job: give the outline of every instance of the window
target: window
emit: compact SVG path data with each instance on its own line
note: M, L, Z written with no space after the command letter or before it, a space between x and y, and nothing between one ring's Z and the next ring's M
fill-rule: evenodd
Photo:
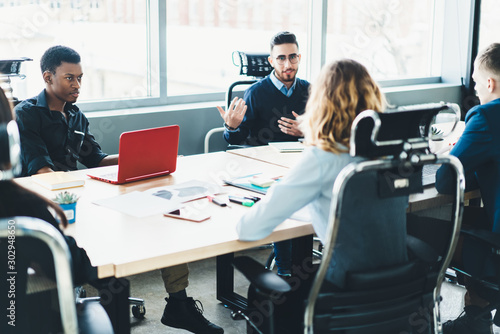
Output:
M323 62L346 57L361 61L379 81L440 76L441 50L433 47L442 36L436 36L434 18L445 15L435 11L437 0L224 0L80 0L10 1L0 0L1 31L0 42L1 57L31 57L33 62L24 62L21 71L28 76L24 81L13 79L14 95L21 99L36 95L44 87L39 67L39 60L44 51L52 45L61 44L71 46L81 54L84 73L83 86L78 105L85 111L114 109L194 102L219 101L223 99L223 93L231 82L240 79L238 67L233 65L232 56L233 51L269 53L269 40L277 32L287 30L297 34L302 60L298 77L311 80ZM494 0L482 0L494 6Z
M408 1L386 0L328 0L326 47L326 62L337 59L346 58L352 58L364 64L377 80L389 80L428 77L436 74L432 73L431 55L433 24L434 0L414 0Z
M479 37L479 41L478 50L479 52L489 45L494 42L499 43L498 33L500 30L500 22L499 18L500 14L500 9L499 5L498 0L482 0L481 3L480 16Z
M19 1L0 8L2 35L0 42L1 58L26 57L32 58L34 62L25 62L22 67L27 77L22 83L13 82L15 95L21 98L32 97L44 88L39 66L40 57L46 49L54 45L61 44L74 48L81 55L84 74L80 101L112 100L136 98L159 97L159 88L151 83L159 79L151 77L152 69L157 68L158 57L150 53L149 44L152 30L157 31L158 27L152 27L153 21L148 22L148 1L142 0L83 1L79 0L70 1Z
M250 52L269 53L269 44L271 37L279 31L287 30L297 34L300 51L304 54L307 49L308 1L300 0L227 0L223 1L211 0L168 0L167 5L167 91L169 96L218 92L225 91L231 82L238 80L239 69L232 64L232 52L237 50ZM301 66L299 76L305 77L305 66Z

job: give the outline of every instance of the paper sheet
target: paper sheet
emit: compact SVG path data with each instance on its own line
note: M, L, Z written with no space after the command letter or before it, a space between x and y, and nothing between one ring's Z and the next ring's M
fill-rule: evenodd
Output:
M145 193L161 198L168 200L176 201L184 203L186 202L205 197L208 195L220 194L225 192L224 188L216 184L195 180L186 182L170 186L158 187L146 190Z
M105 199L98 200L93 202L94 204L106 207L138 218L141 218L157 214L162 214L163 212L176 210L182 206L180 202L173 200L168 200L143 192L134 191L133 192Z

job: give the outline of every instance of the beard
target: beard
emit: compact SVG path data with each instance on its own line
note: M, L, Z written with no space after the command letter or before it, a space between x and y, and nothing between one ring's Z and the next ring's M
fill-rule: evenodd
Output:
M297 71L295 70L293 71L288 73L280 72L279 73L275 71L276 75L276 76L280 81L285 82L292 82L295 80Z

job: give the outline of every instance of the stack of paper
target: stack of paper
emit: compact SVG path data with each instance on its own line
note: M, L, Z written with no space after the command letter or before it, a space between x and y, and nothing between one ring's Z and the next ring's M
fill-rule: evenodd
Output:
M51 173L36 174L31 177L32 181L50 190L56 190L82 186L86 183L84 179L75 177L74 175L66 172L49 172Z
M301 142L297 141L291 141L289 142L269 142L269 145L277 150L281 153L290 152L301 152L303 151L305 147Z

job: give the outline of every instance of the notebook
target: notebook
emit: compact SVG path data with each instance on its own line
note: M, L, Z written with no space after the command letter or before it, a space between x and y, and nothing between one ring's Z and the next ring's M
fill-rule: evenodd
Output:
M85 180L81 178L76 177L70 173L59 171L51 173L36 174L31 176L32 181L50 190L57 190L62 189L82 186L85 184Z
M301 142L297 141L292 141L288 142L269 142L268 145L269 145L277 150L281 153L290 152L301 152L303 151L305 147Z
M176 170L179 136L179 126L177 125L126 132L121 134L119 142L119 157L117 166L98 168L90 170L87 174L89 177L114 184L120 184L165 175L172 173Z

